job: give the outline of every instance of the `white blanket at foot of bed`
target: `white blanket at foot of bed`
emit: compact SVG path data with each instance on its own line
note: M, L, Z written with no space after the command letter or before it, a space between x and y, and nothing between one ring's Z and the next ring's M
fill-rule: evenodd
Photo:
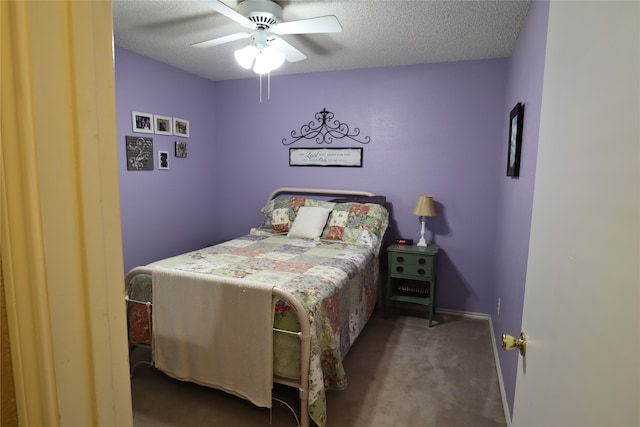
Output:
M153 358L156 367L172 377L223 390L246 399L261 407L272 407L273 368L272 332L274 311L272 293L273 286L241 279L221 277L160 267L155 267L152 274L153 282Z

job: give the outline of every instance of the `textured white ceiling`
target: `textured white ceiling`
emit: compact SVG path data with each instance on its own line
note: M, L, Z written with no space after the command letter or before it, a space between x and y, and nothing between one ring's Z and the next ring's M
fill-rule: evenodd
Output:
M335 14L344 29L341 33L281 36L308 56L307 60L294 63L286 63L271 74L276 75L454 61L509 57L529 7L530 0L479 0L473 1L451 0L444 1L424 0L315 0L277 1L283 8L283 20L288 21ZM233 51L249 43L247 39L203 49L189 47L194 43L246 30L241 25L218 13L200 1L165 1L113 0L113 22L115 45L211 80L224 80L256 76L253 72L241 68L233 57ZM238 1L225 1L225 4L237 10Z

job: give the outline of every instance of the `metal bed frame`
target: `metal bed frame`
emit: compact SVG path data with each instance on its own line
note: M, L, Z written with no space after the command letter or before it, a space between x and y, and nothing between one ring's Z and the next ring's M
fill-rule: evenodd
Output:
M300 352L300 377L298 381L274 375L273 382L291 387L298 388L300 401L300 414L299 427L309 427L308 399L309 395L310 341L310 325L307 312L295 296L275 286L272 291L272 298L278 297L295 309L300 328L297 332L273 328L274 331L295 335L299 338L301 347ZM306 188L300 187L283 187L277 189L270 194L267 203L281 194L352 196L375 196L375 194L368 191ZM143 274L151 275L153 268L142 266L131 269L124 278L126 287L136 275ZM125 295L125 299L127 303L143 304L150 308L152 303L134 300ZM139 346L150 347L147 345L135 343L134 347Z

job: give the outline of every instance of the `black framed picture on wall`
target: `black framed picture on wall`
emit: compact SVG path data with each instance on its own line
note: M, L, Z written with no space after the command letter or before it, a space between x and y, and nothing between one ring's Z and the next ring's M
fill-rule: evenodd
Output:
M514 177L519 177L522 138L524 110L524 104L520 103L517 103L510 113L509 128L508 150L507 169L507 176Z
M153 157L153 138L148 138L136 136L126 136L126 146L127 166L127 170L138 171L149 170L153 170L154 166Z

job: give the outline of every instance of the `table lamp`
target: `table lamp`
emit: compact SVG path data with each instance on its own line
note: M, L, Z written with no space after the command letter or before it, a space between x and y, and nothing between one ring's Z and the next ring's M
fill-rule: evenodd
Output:
M435 210L432 198L432 196L420 195L417 202L415 207L411 213L420 217L421 225L421 236L417 246L427 246L425 239L425 231L426 217L431 217L436 216Z

